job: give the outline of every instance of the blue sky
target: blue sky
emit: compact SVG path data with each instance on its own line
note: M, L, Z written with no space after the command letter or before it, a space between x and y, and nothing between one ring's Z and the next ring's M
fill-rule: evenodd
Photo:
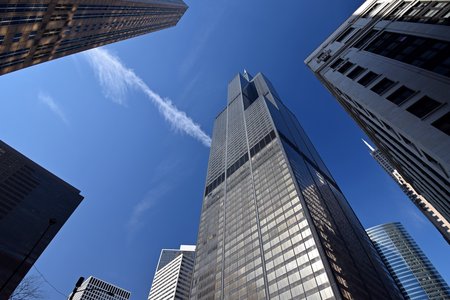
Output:
M79 276L93 275L132 291L132 299L145 299L149 291L160 250L164 248L176 248L181 244L195 244L199 219L209 151L203 132L210 135L215 116L225 107L227 82L245 68L252 73L263 72L272 82L285 103L295 113L362 222L367 227L390 221L401 221L448 282L450 278L450 262L447 256L449 246L371 157L360 139L365 136L303 63L304 59L360 5L362 1L279 1L198 0L188 1L189 9L176 27L107 46L104 51L77 54L5 75L0 77L0 138L21 152L82 191L85 199L36 263L37 267L54 286L68 295ZM107 85L111 81L100 80L101 73L95 71L111 54L129 68L118 70L130 80L130 85ZM64 298L46 285L46 299L56 300Z

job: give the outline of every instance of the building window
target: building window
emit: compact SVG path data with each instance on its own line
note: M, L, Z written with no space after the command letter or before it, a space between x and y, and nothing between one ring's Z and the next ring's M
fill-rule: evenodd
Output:
M336 67L340 65L343 61L343 59L339 58L334 62L332 62L334 63L330 65L330 68L335 69L336 69Z
M4 39L4 35L0 35L0 45L3 43Z
M370 52L396 60L421 68L449 77L450 77L450 42L410 35L401 34L390 32L383 32L368 45L364 50Z
M354 79L356 78L360 75L365 71L365 69L359 66L357 66L346 76L350 78L350 79Z
M419 100L409 107L408 106L407 111L416 116L420 118L424 118L425 117L440 106L441 106L441 103L429 97L425 96Z
M12 41L13 42L19 42L22 36L22 33L16 33L13 38Z
M440 130L446 134L450 136L450 111L443 116L434 122L431 125Z
M348 70L354 66L354 64L350 62L347 61L347 62L338 69L338 73L339 72L343 74L348 71Z
M31 40L35 38L37 34L37 31L31 31L28 36L28 39Z
M362 16L366 18L368 17L372 17L376 15L376 10L380 7L381 3L377 3L373 5L373 6Z
M368 73L361 78L358 82L360 84L366 87L376 79L379 75L371 71L368 72Z
M340 35L336 40L337 42L341 42L345 39L353 32L355 28L351 27L349 28Z
M387 78L384 78L374 86L370 89L374 92L380 95L384 94L387 91L393 87L396 83L393 81Z
M400 105L410 98L410 97L416 93L414 90L410 89L405 86L402 86L399 88L387 97L386 99L392 102L397 105Z
M371 31L362 37L354 46L356 48L360 49L370 40L378 33L378 30L371 30Z

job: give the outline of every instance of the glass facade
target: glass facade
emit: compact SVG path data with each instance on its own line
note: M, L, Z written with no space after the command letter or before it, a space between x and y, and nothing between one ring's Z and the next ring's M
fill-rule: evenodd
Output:
M214 129L196 251L196 257L191 294L193 299L402 299L399 292L353 212L294 115L284 106L270 82L260 73L253 78L247 73L235 77L228 86L228 106L216 119Z
M425 255L400 223L390 223L380 225L367 229L368 234L400 289L405 298L413 300L420 299L442 300L446 299L450 299L450 288L437 271Z

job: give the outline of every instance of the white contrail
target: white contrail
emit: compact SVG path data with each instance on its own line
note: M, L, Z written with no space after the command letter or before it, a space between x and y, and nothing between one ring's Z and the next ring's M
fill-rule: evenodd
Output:
M39 101L44 104L56 115L67 125L69 125L69 122L65 114L61 108L54 100L51 96L42 92L39 92L38 97Z
M103 88L106 97L119 104L125 105L125 94L129 88L135 88L143 92L157 107L160 112L175 130L181 131L193 137L203 143L205 146L210 147L211 143L211 139L191 118L187 116L185 112L181 111L168 99L162 97L150 89L144 81L136 75L134 71L126 67L117 56L112 55L109 51L101 48L97 48L85 52L87 57L97 76Z

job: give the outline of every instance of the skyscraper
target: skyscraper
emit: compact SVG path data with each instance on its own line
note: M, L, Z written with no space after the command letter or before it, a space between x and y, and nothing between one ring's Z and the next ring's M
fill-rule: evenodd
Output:
M157 268L154 277L148 299L151 300L189 299L190 288L195 257L195 246L181 245L179 250L177 249L163 249L161 252Z
M228 104L215 121L196 250L196 258L191 295L193 299L401 299L401 295L377 254L359 221L295 117L285 106L269 81L260 73L253 78L245 72L236 76L228 85Z
M424 197L416 192L412 185L407 182L401 175L392 165L382 152L377 149L375 149L369 144L363 140L366 145L369 149L371 155L382 167L398 184L404 192L424 215L431 221L436 228L442 235L447 242L450 243L450 224Z
M38 1L24 0L1 0L0 5L0 75L5 74L26 67L89 49L159 30L176 25L187 8L182 0L58 0L42 0Z
M447 283L443 279L425 255L400 223L387 223L367 229L368 234L400 289L405 299L418 300L426 299L435 300L443 300L450 299L450 289Z
M364 131L406 181L412 185L417 192L425 197L429 203L450 223L450 98L448 94L450 87L450 1L368 0L307 58L305 62L343 107Z
M130 292L109 283L100 279L91 276L82 283L78 290L73 296L72 300L128 300L131 294Z
M17 286L28 271L83 199L78 190L71 186L21 154L0 140L0 300L7 299Z

